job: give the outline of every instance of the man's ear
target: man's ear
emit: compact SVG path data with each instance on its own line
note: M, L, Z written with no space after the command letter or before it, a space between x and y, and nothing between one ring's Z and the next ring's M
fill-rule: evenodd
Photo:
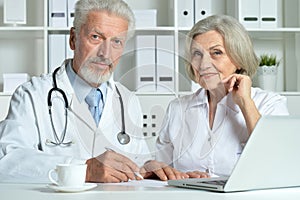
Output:
M75 50L75 44L76 38L75 29L73 26L70 30L69 45L71 50Z

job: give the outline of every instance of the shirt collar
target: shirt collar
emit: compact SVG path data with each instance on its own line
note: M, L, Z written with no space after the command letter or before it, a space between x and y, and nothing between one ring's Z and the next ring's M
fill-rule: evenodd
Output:
M202 88L201 88L195 92L192 97L192 99L189 104L188 107L189 108L196 106L201 106L207 104L208 104L208 99L206 94L206 90Z
M72 62L68 62L66 68L66 72L67 74L71 84L75 92L75 94L79 102L81 103L86 97L93 88L87 83L81 77L76 74L72 67ZM101 90L103 98L103 102L106 102L107 92L108 89L112 89L113 85L114 85L112 77L109 80L109 81L102 83L98 88Z
M201 88L195 92L192 97L192 99L189 104L187 108L189 109L189 108L197 106L204 106L204 105L208 107L208 99L207 90ZM237 104L233 102L232 93L230 93L228 94L222 98L222 100L217 104L219 105L223 105L227 107L235 112L239 112L240 110Z

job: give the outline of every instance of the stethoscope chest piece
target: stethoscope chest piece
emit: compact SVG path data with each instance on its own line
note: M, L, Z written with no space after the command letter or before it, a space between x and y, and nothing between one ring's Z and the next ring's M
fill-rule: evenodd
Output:
M117 134L117 138L120 144L125 145L129 143L130 141L130 136L126 133L125 128L124 110L123 99L122 101L121 95L119 90L116 85L116 90L119 96L120 103L121 109L122 126L122 131Z
M127 133L123 132L119 132L117 136L117 138L120 144L124 145L129 143L130 141L130 137Z

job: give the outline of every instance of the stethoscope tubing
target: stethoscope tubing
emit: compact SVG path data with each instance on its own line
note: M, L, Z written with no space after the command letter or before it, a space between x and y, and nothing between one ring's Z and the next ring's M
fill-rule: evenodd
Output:
M61 89L57 87L56 76L57 72L59 71L60 67L59 67L55 69L52 75L53 83L53 88L50 89L48 93L47 99L48 109L49 114L52 128L55 140L55 142L48 139L46 140L46 144L50 145L59 146L63 145L65 146L69 146L73 143L72 141L68 142L64 142L66 134L68 123L68 113L67 109L69 108L69 105L67 97L64 91ZM65 123L64 128L61 135L61 138L58 138L58 135L53 121L52 112L52 102L51 100L52 94L54 91L60 93L62 96L64 100L65 116Z
M74 143L72 141L66 142L64 142L67 130L68 122L68 111L70 111L75 114L75 112L71 109L70 109L68 100L66 95L64 91L60 88L58 88L57 83L56 76L59 70L60 70L60 66L54 70L54 71L52 75L53 82L53 86L54 87L49 90L47 98L48 110L55 141L51 141L50 139L47 139L46 142L47 145L62 146L69 146ZM57 92L61 94L63 98L64 102L65 116L65 123L64 128L61 135L61 138L58 137L57 131L55 127L52 115L52 100L51 100L53 92ZM121 94L117 86L115 86L117 92L119 96L120 105L121 109L121 117L122 127L121 132L118 133L117 138L120 144L124 145L129 143L130 141L130 137L126 132L125 126L124 105L121 95ZM88 127L92 129L81 117L76 114L77 117L85 122L88 126Z

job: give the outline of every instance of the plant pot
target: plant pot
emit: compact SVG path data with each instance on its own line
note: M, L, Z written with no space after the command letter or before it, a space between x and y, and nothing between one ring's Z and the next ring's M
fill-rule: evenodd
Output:
M262 89L270 91L276 91L277 75L277 66L261 66L259 67L258 67L256 75L257 77L257 86L261 88Z

